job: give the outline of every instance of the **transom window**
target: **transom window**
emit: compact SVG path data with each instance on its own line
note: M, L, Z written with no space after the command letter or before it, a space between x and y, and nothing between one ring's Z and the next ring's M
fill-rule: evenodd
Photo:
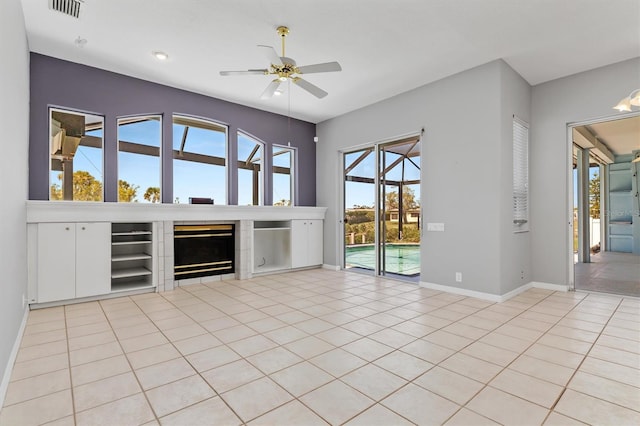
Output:
M212 198L216 204L227 204L227 127L211 121L181 116L173 116L173 191L174 203L189 203L191 198Z

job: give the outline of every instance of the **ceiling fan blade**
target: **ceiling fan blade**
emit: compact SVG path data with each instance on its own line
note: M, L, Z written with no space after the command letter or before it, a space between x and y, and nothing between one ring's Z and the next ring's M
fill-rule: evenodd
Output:
M267 75L269 70L265 69L250 69L252 70L240 71L220 71L220 75L222 76L241 75Z
M280 65L282 67L283 63L281 59L278 55L274 48L271 46L262 45L258 45L258 47L262 49L267 57L271 64L276 65Z
M297 67L298 72L302 74L318 73L325 72L334 72L341 71L342 69L339 63L334 61L334 62L321 63L317 64L310 65Z
M267 87L261 96L261 99L270 99L274 94L282 82L278 79L274 79Z
M292 78L293 83L297 85L303 89L307 91L318 98L323 98L329 94L325 91L316 86L301 78L297 77L298 78Z

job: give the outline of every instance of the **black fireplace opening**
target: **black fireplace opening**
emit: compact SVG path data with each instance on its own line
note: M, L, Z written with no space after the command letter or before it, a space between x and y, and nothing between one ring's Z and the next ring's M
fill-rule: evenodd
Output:
M235 226L231 224L217 225L174 225L174 279L178 280L233 273L235 272Z

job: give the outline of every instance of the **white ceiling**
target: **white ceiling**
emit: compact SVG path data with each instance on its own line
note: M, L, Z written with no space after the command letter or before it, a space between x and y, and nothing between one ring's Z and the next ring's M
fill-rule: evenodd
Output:
M603 143L616 155L622 155L629 154L633 151L640 150L640 115L633 117L615 120L602 122L586 126L593 135L597 137Z
M36 52L188 90L278 113L290 115L315 123L334 117L501 57L532 85L628 59L640 56L640 0L630 0L263 0L84 0L79 20L48 10L48 0L22 0L30 50ZM268 62L255 46L259 44L274 46L279 52L280 40L274 28L284 24L292 30L287 40L287 55L303 65L337 60L342 66L343 72L307 75L306 79L330 93L325 99L317 99L296 86L282 96L262 101L259 96L272 78L265 76L221 77L218 71L268 67ZM159 50L169 53L169 61L160 63L150 53ZM74 41L78 36L88 41L82 49Z

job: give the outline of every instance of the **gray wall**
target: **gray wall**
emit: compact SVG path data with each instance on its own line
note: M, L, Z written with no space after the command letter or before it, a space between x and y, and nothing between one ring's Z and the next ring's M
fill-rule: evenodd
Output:
M287 117L154 83L38 54L31 53L31 123L29 163L30 167L29 198L33 200L45 200L49 198L48 167L48 106L57 106L105 115L105 201L117 201L117 156L116 121L119 116L146 114L163 114L163 136L164 140L162 194L163 202L172 203L172 144L171 117L173 113L209 118L229 125L229 159L231 165L237 156L236 145L237 130L241 129L267 143L267 153L271 152L271 144L285 144L290 141L292 147L297 148L297 192L296 205L315 206L316 171L315 166L315 124L292 119L290 135L288 131ZM228 191L230 204L237 204L237 173L231 173ZM271 204L270 157L267 157L267 166L265 176L265 204Z
M0 379L4 376L11 352L18 333L25 310L22 299L26 291L27 274L26 247L26 218L25 201L27 197L28 158L29 56L21 4L20 0L2 0L0 4L0 57L4 58L0 67L0 127L4 132L4 154L0 156L0 232L0 271L2 271L0 305ZM4 398L3 388L0 388L0 406Z
M336 189L341 186L340 150L417 132L424 126L425 130L422 146L422 184L420 197L423 210L423 222L445 222L445 232L423 232L421 281L498 295L520 285L520 271L523 267L529 275L529 236L512 236L511 231L511 126L513 113L529 120L529 89L527 84L502 61L494 61L331 120L318 124L317 169L318 173L317 204L328 208L325 230L325 264L340 265L341 225L339 221L343 207ZM455 272L463 272L463 283L455 283ZM514 261L516 266L505 266Z
M533 87L532 95L531 168L531 236L533 281L565 285L569 284L570 252L569 239L571 211L569 203L569 157L567 137L567 124L600 118L623 116L611 108L633 90L640 87L640 57L556 80Z
M500 118L501 140L499 157L500 175L498 188L500 192L500 241L499 245L500 255L500 294L504 294L531 281L531 259L530 246L531 232L513 233L512 199L513 165L513 114L530 124L531 87L524 79L505 63L501 61L501 114Z

